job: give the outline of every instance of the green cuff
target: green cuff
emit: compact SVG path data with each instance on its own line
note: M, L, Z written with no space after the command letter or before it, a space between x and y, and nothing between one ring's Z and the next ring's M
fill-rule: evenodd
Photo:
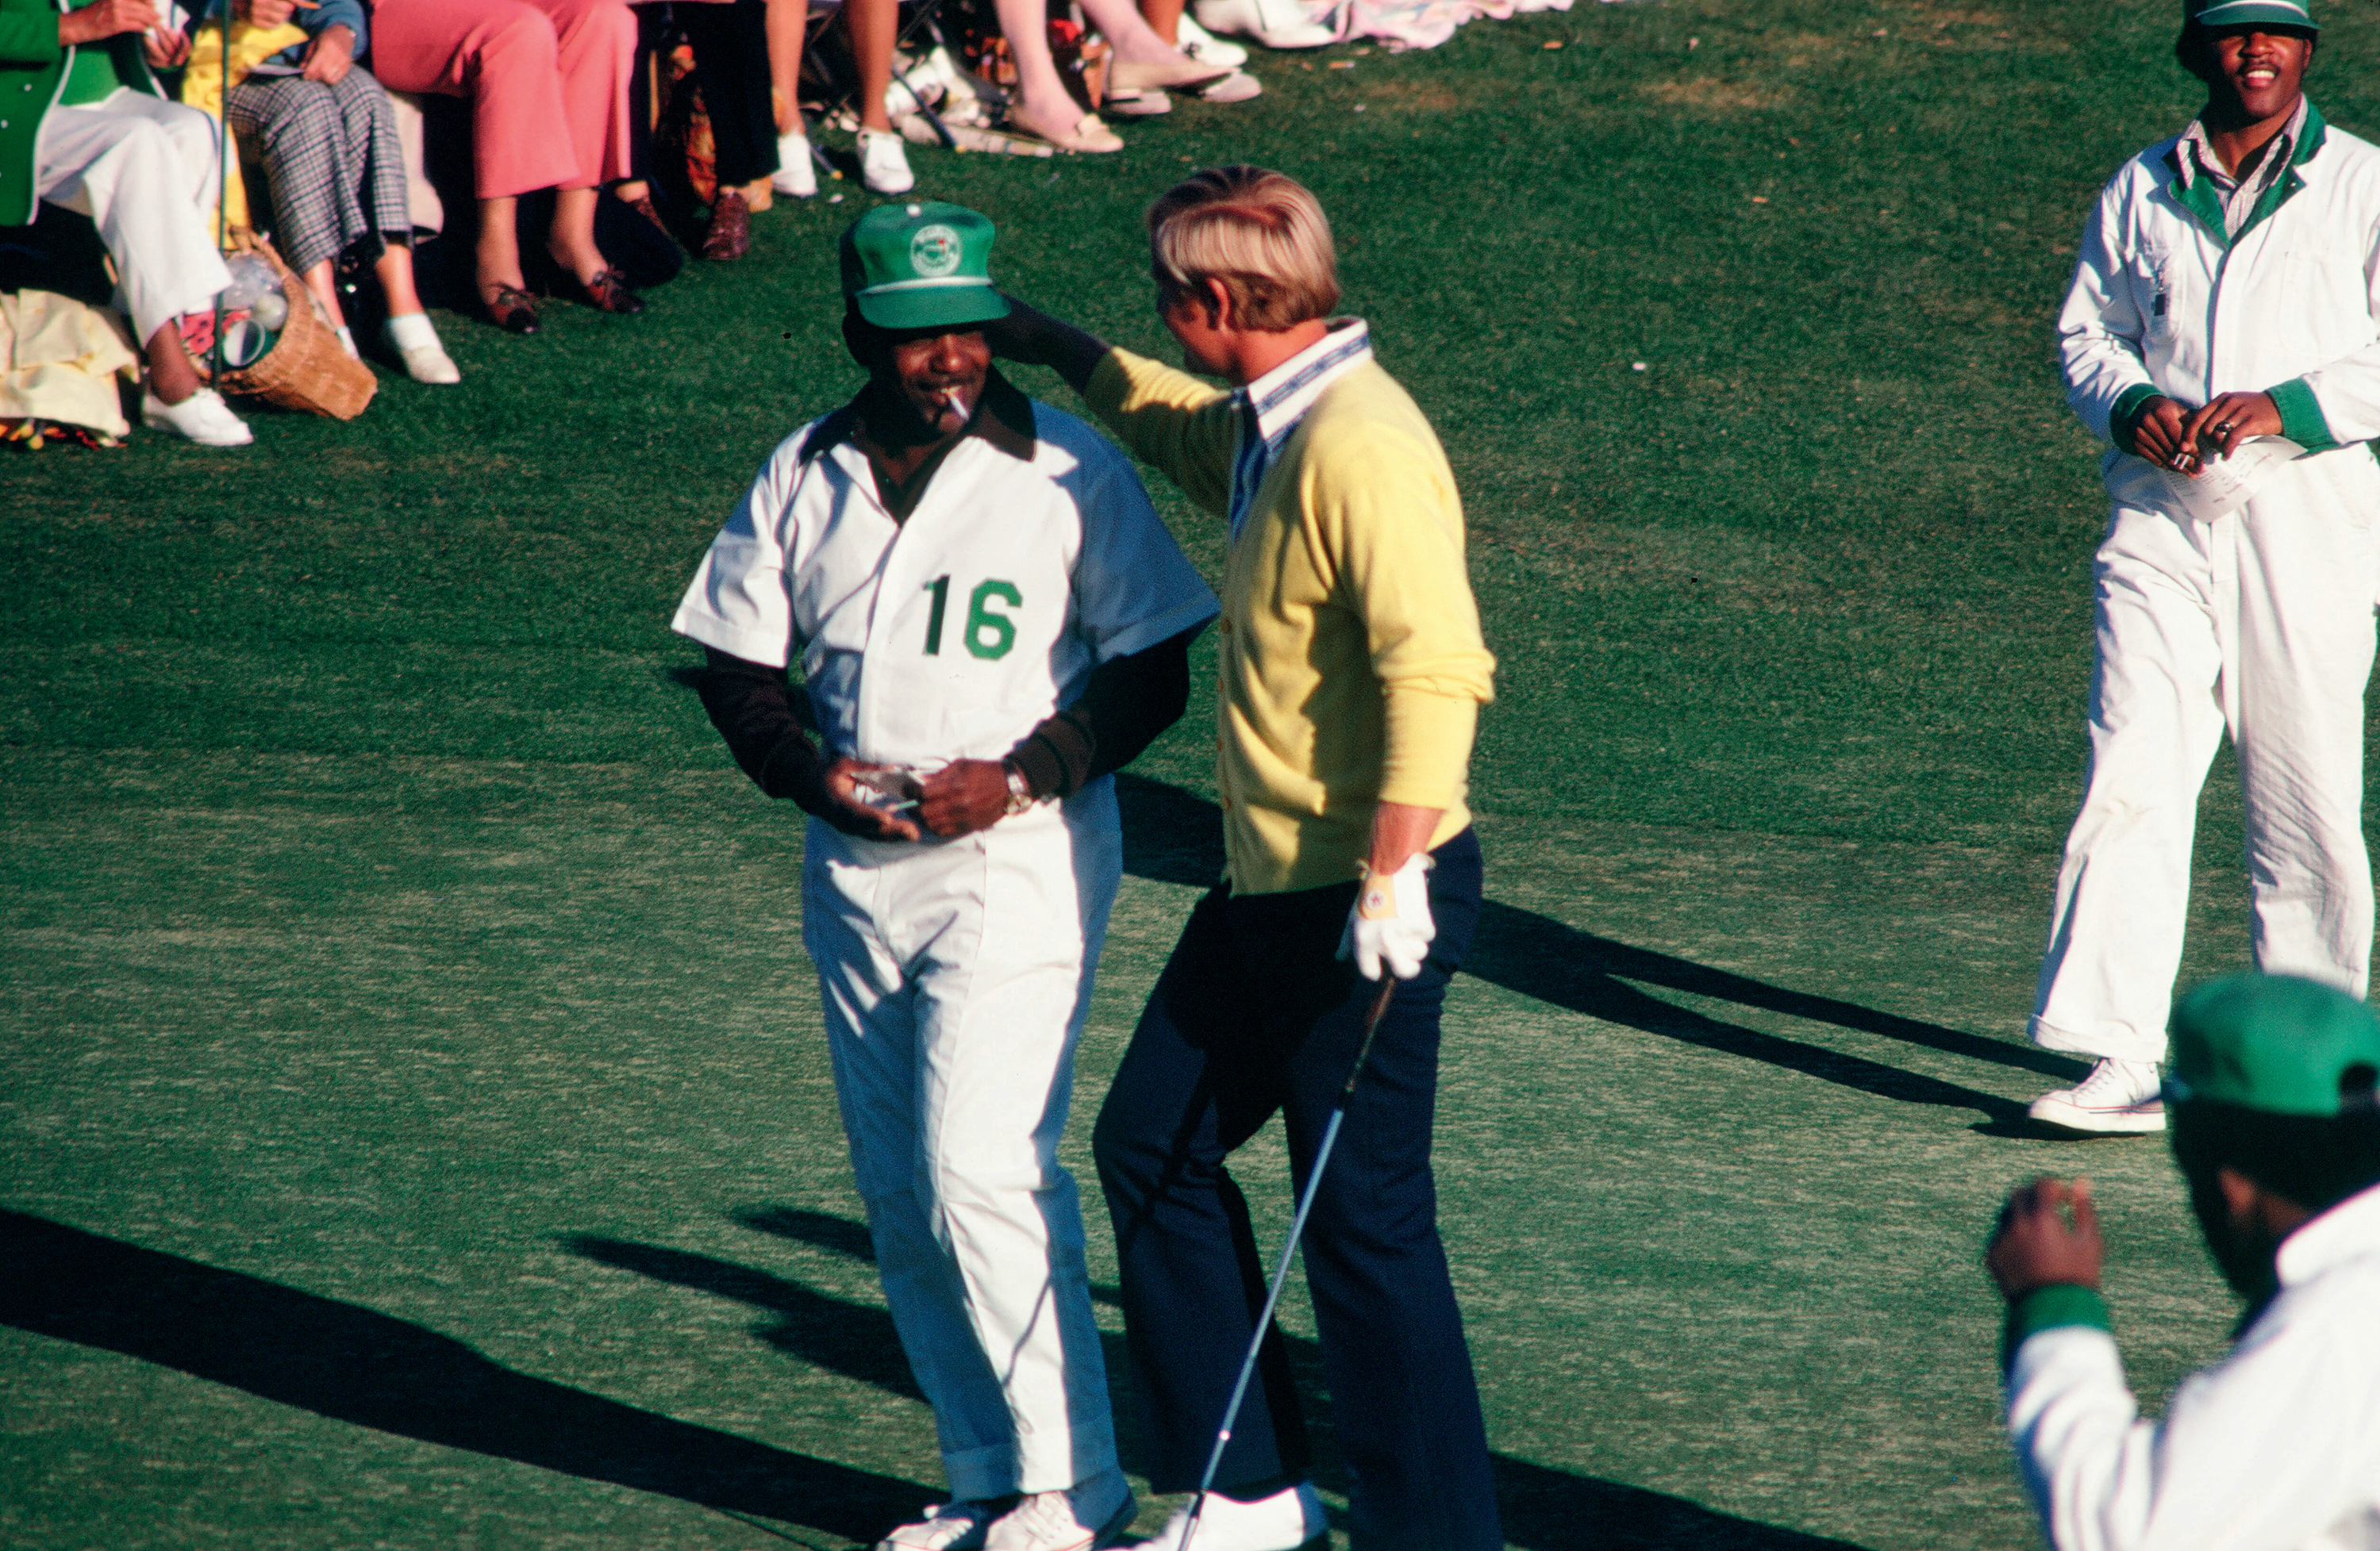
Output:
M2098 1290L2077 1284L2052 1284L2034 1289L2009 1305L2002 1341L2001 1364L2004 1375L2009 1370L2018 1349L2027 1338L2050 1328L2081 1326L2106 1331L2112 1329L2107 1307Z
M2131 452L2131 420L2142 405L2151 399L2164 395L2153 383L2139 383L2122 392L2111 410L2108 422L2110 438L2119 449L2128 453Z
M2266 391L2278 410L2282 423L2282 435L2311 451L2325 451L2338 446L2313 392L2301 377L2277 385Z

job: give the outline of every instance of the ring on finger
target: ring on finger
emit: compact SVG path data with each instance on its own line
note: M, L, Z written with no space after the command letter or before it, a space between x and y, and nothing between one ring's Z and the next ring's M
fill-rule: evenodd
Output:
M2215 434L2218 436L2228 436L2233 430L2233 424L2228 420L2216 423L2213 429Z

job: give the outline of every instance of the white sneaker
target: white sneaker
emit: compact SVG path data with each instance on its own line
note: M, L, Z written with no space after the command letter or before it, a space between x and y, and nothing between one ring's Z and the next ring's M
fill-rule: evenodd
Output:
M1333 28L1312 19L1300 0L1196 0L1195 8L1197 24L1213 33L1247 36L1269 49L1286 50L1318 48L1339 41Z
M221 447L249 445L254 438L249 426L232 412L214 390L203 387L177 404L168 405L145 389L142 396L141 416L144 427L176 434L200 445Z
M904 139L896 133L887 133L861 127L856 138L862 164L862 178L867 188L879 194L894 195L909 192L917 182L907 162Z
M816 171L806 133L795 131L779 135L777 140L778 170L770 176L771 188L775 192L795 198L812 198L818 193Z
M986 1504L969 1501L929 1506L922 1520L896 1527L876 1544L875 1551L980 1551L993 1516Z
M1183 54L1201 64L1235 69L1245 65L1249 57L1247 49L1218 38L1186 14L1179 18L1177 29L1177 46Z
M1327 1533L1328 1521L1312 1484L1303 1484L1250 1503L1242 1503L1216 1493L1208 1495L1196 1531L1195 1546L1184 1548L1182 1543L1189 1517L1189 1504L1178 1510L1158 1534L1135 1551L1293 1551Z
M2065 1131L2099 1134L2156 1133L2167 1128L2157 1064L2100 1058L2085 1078L2070 1089L2053 1090L2032 1102L2027 1112L2033 1120Z
M1136 1516L1137 1506L1121 1471L1111 1469L1072 1488L1030 1494L990 1526L984 1542L986 1551L1085 1551L1111 1545Z
M426 314L417 313L388 318L383 323L382 333L386 344L396 352L409 378L419 382L439 385L457 384L462 378L458 369L443 350Z

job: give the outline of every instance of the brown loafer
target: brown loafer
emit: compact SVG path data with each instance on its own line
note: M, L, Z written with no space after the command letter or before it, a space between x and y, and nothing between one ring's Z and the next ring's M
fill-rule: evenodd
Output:
M600 271L591 279L581 284L582 299L589 305L605 312L625 315L641 313L647 305L634 292L628 289L621 273L615 269L606 268Z
M699 248L700 257L707 261L724 261L742 258L750 248L749 207L746 195L737 188L721 187L713 202L710 219Z
M499 285L492 297L483 292L481 297L482 312L489 321L513 333L528 336L539 332L540 325L532 297L525 290L506 285Z

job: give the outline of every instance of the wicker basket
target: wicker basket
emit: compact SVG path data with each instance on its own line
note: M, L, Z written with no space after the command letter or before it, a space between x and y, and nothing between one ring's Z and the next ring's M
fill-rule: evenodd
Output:
M261 399L278 406L345 420L359 416L372 397L378 384L370 369L346 352L334 332L317 316L315 299L266 240L252 238L249 247L268 261L278 277L289 309L285 324L267 354L245 367L224 370L218 385L227 393Z

